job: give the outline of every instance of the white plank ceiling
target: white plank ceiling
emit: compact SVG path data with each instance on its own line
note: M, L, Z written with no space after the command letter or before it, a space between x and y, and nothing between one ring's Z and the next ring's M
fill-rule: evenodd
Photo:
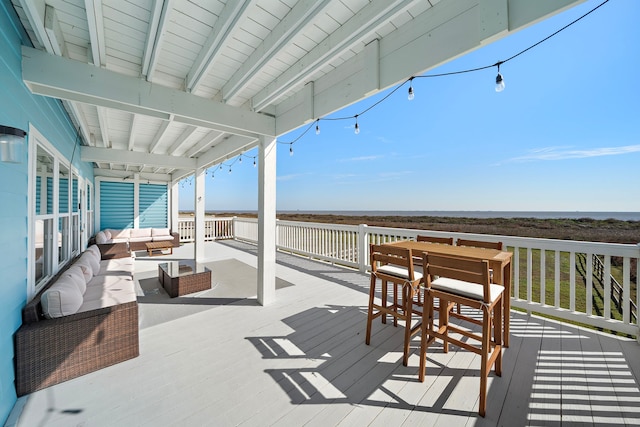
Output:
M193 167L208 167L257 146L258 135L279 136L477 48L582 1L534 2L523 0L35 0L11 0L33 45L23 47L23 79L32 92L61 99L83 137L82 159L95 162L96 175L128 177L137 172L144 179L174 181L193 173Z

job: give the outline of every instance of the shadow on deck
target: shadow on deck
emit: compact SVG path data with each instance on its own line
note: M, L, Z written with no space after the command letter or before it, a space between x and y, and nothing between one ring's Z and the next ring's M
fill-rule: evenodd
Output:
M478 418L479 357L467 351L442 352L441 345L429 348L426 382L417 381L417 338L412 342L413 352L407 368L402 365L402 329L374 322L371 346L364 345L368 276L356 271L278 252L277 275L281 283L275 303L263 308L255 302L255 246L232 241L206 244L207 257L215 267L212 290L169 300L156 285L158 263L169 257L137 258L135 275L141 286L140 357L21 398L16 406L21 415L10 418L17 426L118 425L382 425L509 425L640 425L640 346L632 341L513 311L511 346L504 352L502 377L489 377L487 418ZM183 245L172 258L192 257L192 246Z

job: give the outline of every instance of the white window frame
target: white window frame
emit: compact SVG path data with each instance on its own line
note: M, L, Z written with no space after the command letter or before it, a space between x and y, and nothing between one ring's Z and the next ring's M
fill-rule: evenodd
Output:
M81 186L81 177L78 170L71 165L69 160L65 157L30 123L29 129L28 202L28 254L27 291L28 299L31 300L49 281L55 274L83 249L80 241L74 251L72 240L73 234L72 230L73 224L73 176L78 177L78 192ZM52 198L52 213L42 214L36 213L36 199L37 158L38 146L53 158L53 166L52 183L53 187ZM35 220L49 221L53 228L50 238L44 238L45 244L52 245L47 252L43 247L43 262L50 266L51 270L36 284L35 233ZM69 171L69 177L68 181L69 189L68 206L67 213L60 213L59 204L59 172L61 162ZM57 240L52 237L65 232L69 234L67 239L62 239L64 245L61 249L66 255L60 263ZM68 230L59 230L60 218L67 218ZM80 237L80 229L76 235Z

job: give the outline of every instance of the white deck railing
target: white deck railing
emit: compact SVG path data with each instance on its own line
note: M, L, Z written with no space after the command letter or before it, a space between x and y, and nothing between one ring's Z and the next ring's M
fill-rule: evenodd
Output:
M617 244L448 232L378 227L285 221L277 220L277 249L367 271L369 267L368 244L414 239L418 234L489 241L501 241L507 250L513 252L512 270L513 274L512 306L531 312L540 313L630 335L640 336L637 308L640 304L640 295L637 291L638 261L640 257L640 244ZM232 238L256 244L258 237L258 224L256 219L238 218L215 218L205 222L207 240L227 239ZM181 241L193 241L193 220L180 220ZM632 279L633 265L636 279Z
M209 241L227 239L234 239L234 218L230 217L222 218L205 219L205 241ZM182 218L178 220L178 232L180 236L180 242L193 242L195 238L195 223L194 219L186 218Z

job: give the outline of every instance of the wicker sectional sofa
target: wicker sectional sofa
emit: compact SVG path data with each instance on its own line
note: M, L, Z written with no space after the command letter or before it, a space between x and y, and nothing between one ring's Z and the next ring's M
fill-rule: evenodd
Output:
M139 327L137 298L133 276L133 258L126 258L101 260L99 249L93 245L60 273L22 309L23 322L15 335L16 387L17 395L21 396L138 356L139 352Z
M125 257L129 257L132 251L139 251L147 249L145 244L149 242L166 241L171 243L173 247L179 247L180 243L179 233L173 232L168 228L134 228L132 229L123 229L119 230L113 229L106 229L97 233L95 239L103 259L111 259Z

